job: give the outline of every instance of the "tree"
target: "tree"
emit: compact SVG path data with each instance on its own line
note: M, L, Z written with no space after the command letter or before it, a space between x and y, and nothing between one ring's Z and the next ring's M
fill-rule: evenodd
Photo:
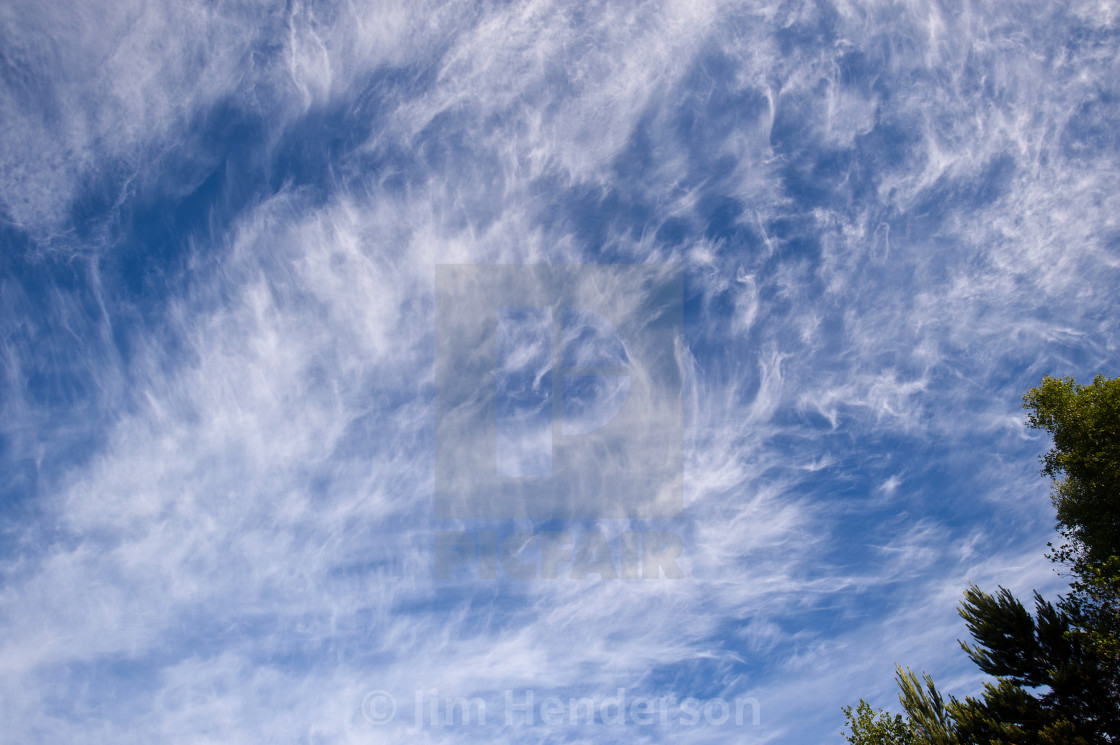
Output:
M960 643L973 662L995 680L985 684L981 697L944 700L929 676L898 668L899 697L906 716L872 718L870 708L862 699L853 718L851 707L844 708L853 732L845 736L853 743L899 744L899 732L906 732L910 742L937 745L1095 745L1120 742L1120 456L1120 380L1097 376L1091 385L1080 386L1071 378L1047 378L1023 396L1029 426L1049 432L1055 445L1042 457L1042 473L1052 479L1052 500L1057 513L1058 530L1067 542L1049 554L1052 560L1066 565L1072 573L1071 592L1054 605L1035 593L1034 616L1006 589L992 595L970 585L959 608L974 643Z
M900 700L907 714L908 724L915 737L914 742L935 745L956 745L957 740L953 726L951 711L947 707L929 675L924 673L921 682L914 672L896 667L896 676L900 691Z
M981 699L966 698L964 702L954 701L949 708L960 743L1079 743L1086 745L1114 742L1120 735L1119 711L1110 682L1109 661L1100 657L1077 631L1076 619L1035 593L1035 614L1033 618L1018 600L1004 587L994 597L971 585L959 610L976 644L960 644L975 664L997 681L986 684Z
M1040 385L1024 395L1024 406L1029 412L1027 418L1031 427L1048 431L1053 438L1054 445L1042 458L1044 474L1052 479L1052 500L1056 509L1059 531L1069 541L1055 552L1055 559L1072 564L1074 571L1080 573L1088 566L1101 566L1120 552L1120 378L1109 380L1098 374L1091 385L1080 386L1071 378L1057 379L1046 376Z
M1048 377L1023 397L1030 426L1050 432L1054 445L1042 458L1044 474L1052 479L1051 497L1057 512L1058 530L1067 542L1052 551L1051 558L1069 566L1072 571L1071 593L1063 602L1064 609L1076 618L1086 640L1104 656L1116 659L1120 653L1120 482L1120 378L1109 380L1098 374L1090 385L1080 386L1071 378L1057 379Z
M854 745L915 745L917 741L908 723L899 715L891 716L881 709L874 713L869 704L861 699L854 713L851 706L843 707L847 725L851 731L844 736Z

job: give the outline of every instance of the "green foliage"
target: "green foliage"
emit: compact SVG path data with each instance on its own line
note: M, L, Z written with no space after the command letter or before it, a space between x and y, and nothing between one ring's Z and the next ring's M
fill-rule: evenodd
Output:
M959 611L978 646L974 647L960 641L963 649L982 670L990 675L1007 678L1017 685L1039 686L1045 684L1045 668L1042 661L1041 646L1037 638L1035 621L1020 602L1007 589L1001 588L998 595L993 596L983 592L971 584ZM1041 609L1043 601L1035 596Z
M1120 552L1120 378L1109 380L1098 374L1090 385L1082 386L1069 377L1060 380L1047 376L1038 387L1031 389L1023 398L1029 426L1050 432L1054 445L1042 458L1044 474L1053 480L1052 495L1060 531L1070 542L1057 551L1055 558L1078 565L1098 565Z
M1097 650L1101 656L1118 662L1120 668L1120 557L1112 556L1099 564L1083 566L1079 575L1072 584L1071 595L1062 601L1062 607L1078 620L1078 625L1087 642Z
M951 716L933 682L928 674L923 674L923 680L919 680L916 674L911 671L896 667L897 680L900 690L900 700L907 713L910 727L915 733L917 742L933 745L956 745L958 741L955 736Z
M982 697L953 703L948 707L962 742L989 743L1047 743L1059 736L1058 742L1109 743L1120 735L1120 728L1109 663L1083 642L1072 616L1035 594L1036 611L1033 618L1009 591L1002 588L994 597L971 585L960 609L976 645L960 644L979 668L997 680L986 684Z
M861 699L854 712L850 706L843 707L847 726L851 731L843 735L854 745L915 745L917 741L910 727L900 714L893 716L881 709L874 713L867 701Z
M1066 542L1051 555L1072 568L1071 594L1062 600L1062 609L1076 621L1073 633L1105 659L1112 660L1113 687L1120 687L1120 379L1109 380L1098 374L1090 385L1078 385L1071 379L1047 378L1023 397L1030 426L1048 431L1054 438L1054 447L1043 456L1043 473L1053 479L1052 495L1059 529Z
M975 664L994 679L985 684L981 697L944 700L929 676L898 668L898 684L905 717L873 716L863 700L854 718L849 707L844 710L852 726L849 743L913 742L934 745L1103 745L1120 742L1120 378L1111 380L1098 375L1090 385L1080 386L1072 378L1046 378L1023 397L1029 425L1050 432L1054 445L1043 457L1043 474L1050 477L1058 527L1067 542L1052 552L1050 559L1067 564L1072 571L1071 592L1054 605L1035 593L1034 616L1004 587L992 596L971 584L959 609L974 642L960 644Z
M1101 658L1075 631L1075 620L1060 607L1048 602L1036 593L1034 616L1004 587L994 596L970 585L960 609L974 643L960 645L980 669L995 679L985 685L981 697L945 700L928 674L919 675L908 669L897 668L898 694L906 716L895 721L871 718L869 707L855 719L845 710L853 724L849 743L894 743L904 729L912 742L927 745L1103 745L1120 741L1120 713L1109 660Z
M1071 378L1057 379L1048 377L1023 397L1030 426L1048 431L1053 438L1053 447L1042 457L1043 473L1051 478L1059 532L1068 540L1050 556L1072 568L1071 593L1059 603L1063 612L1073 620L1070 634L1104 663L1098 673L1105 677L1104 684L1111 688L1113 709L1120 707L1120 516L1120 378L1109 380L1098 374L1090 385L1080 386Z

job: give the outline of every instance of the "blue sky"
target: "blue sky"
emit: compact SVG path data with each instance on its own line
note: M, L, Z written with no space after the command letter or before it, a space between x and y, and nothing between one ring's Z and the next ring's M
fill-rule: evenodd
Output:
M1054 520L1036 458L1049 443L1024 427L1018 396L1046 375L1118 374L1120 259L1120 11L1110 2L1025 3L841 2L362 2L51 3L14 0L0 10L0 741L16 743L840 742L841 707L861 698L894 708L893 664L929 671L950 694L975 694L983 680L954 642L967 633L954 608L968 583L1055 595L1064 585L1044 556ZM680 462L674 515L562 519L447 519L436 510L441 342L436 275L438 264L612 266L680 276L679 316L655 371L639 346L598 348L625 362L628 431L652 449L658 422L679 421ZM520 530L531 544L561 532L620 552L631 533L679 538L681 579L572 578L561 553L558 579L518 579L470 561L437 578L439 535L506 542ZM598 296L617 329L646 328L664 297L649 283L618 281ZM603 715L621 690L628 700L665 701L666 721L567 722L571 698L589 698ZM502 347L529 406L554 401L539 385L551 359L512 332ZM624 459L606 446L585 451L572 484L605 483ZM488 723L447 724L440 700L463 697L485 702ZM514 705L558 696L564 722L526 724ZM740 699L760 716L719 724L720 703ZM690 697L708 715L686 722L679 707Z

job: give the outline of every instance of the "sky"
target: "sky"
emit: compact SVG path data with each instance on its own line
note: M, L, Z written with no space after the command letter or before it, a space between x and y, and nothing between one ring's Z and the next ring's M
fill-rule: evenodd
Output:
M894 664L929 672L948 695L977 694L985 680L955 643L968 633L955 608L968 584L1057 597L1066 581L1045 558L1055 521L1038 459L1050 443L1025 425L1020 396L1045 376L1115 376L1120 362L1120 7L1111 2L584 2L177 2L11 0L0 5L0 620L0 743L843 743L841 707L861 699L896 711Z

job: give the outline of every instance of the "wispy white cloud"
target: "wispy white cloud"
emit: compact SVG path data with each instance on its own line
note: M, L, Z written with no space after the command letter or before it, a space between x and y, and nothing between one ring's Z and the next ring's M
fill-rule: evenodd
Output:
M864 695L889 705L893 662L931 670L951 692L973 692L980 682L952 641L965 632L953 609L966 583L1061 591L1042 554L1051 516L1033 459L1046 446L1022 428L1017 396L1045 372L1085 375L1115 363L1116 208L1115 13L1093 2L1031 14L992 2L951 14L934 2L877 5L662 3L639 7L528 2L502 5L291 4L284 12L243 4L61 8L15 4L0 12L3 209L15 237L0 281L4 459L21 470L0 485L35 504L6 521L0 602L0 688L7 731L24 741L517 741L525 732L463 727L406 732L414 690L499 699L507 687L603 697L623 685L634 692L757 696L764 707L760 741L837 740L840 706ZM434 580L432 532L466 526L432 521L434 270L436 263L679 263L686 274L686 329L674 352L684 377L685 443L682 580ZM159 186L175 158L221 159L221 147L251 149L261 174L235 173L256 191L189 237L171 296L146 304L124 296L112 262L134 227L120 220L140 200L176 206L198 183ZM261 119L259 138L215 145L203 124L225 104ZM380 688L400 697L401 721L378 729L362 718L362 696ZM618 317L636 322L648 298L633 287L600 288ZM649 741L726 739L726 729L638 730ZM328 163L314 180L282 165L303 147ZM73 275L54 274L59 246L78 257ZM597 523L613 542L639 524ZM579 734L599 742L617 733L595 728ZM89 204L95 231L74 216Z

